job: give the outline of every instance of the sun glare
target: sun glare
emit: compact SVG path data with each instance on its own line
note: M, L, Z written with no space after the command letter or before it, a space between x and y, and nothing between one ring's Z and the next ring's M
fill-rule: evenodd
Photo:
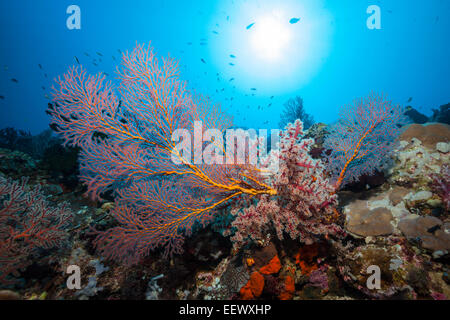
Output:
M280 59L283 55L283 53L289 44L291 39L291 34L286 21L281 21L281 18L273 15L259 18L253 28L251 38L251 45L256 55L266 60L274 61Z
M211 34L211 56L224 78L232 79L232 85L247 94L250 88L258 89L251 92L252 96L263 92L278 93L297 90L309 82L320 69L328 55L333 32L333 19L321 0L285 0L281 1L265 0L257 1L239 1L239 4L222 6L217 9L218 14L211 19L211 29L216 30L218 21L224 21L219 34Z

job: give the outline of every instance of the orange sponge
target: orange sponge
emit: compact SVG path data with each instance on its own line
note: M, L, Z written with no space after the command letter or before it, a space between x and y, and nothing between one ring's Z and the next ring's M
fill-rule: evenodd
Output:
M279 295L279 299L282 300L288 300L292 299L293 295L295 291L295 284L294 280L292 276L288 275L287 277L286 275L285 282L284 291Z
M241 288L240 293L242 299L246 300L250 300L259 297L262 293L264 286L264 278L259 272L255 271L251 275L249 280L245 286Z
M260 273L268 275L271 274L278 273L281 268L281 263L279 257L278 259L278 255L275 255L269 262L269 263L261 268L259 269Z

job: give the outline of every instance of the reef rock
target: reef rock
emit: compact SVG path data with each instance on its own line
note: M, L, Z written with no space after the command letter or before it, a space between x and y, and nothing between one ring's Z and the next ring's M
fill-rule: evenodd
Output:
M399 137L400 142L398 147L394 153L394 161L392 166L389 170L389 184L401 186L419 191L429 191L433 175L441 173L441 169L443 165L450 162L449 141L450 143L450 125L436 123L427 125L411 124Z
M15 179L25 176L35 175L36 173L37 164L35 160L27 154L20 151L14 151L7 149L0 149L0 171Z
M406 247L400 244L387 242L387 243L370 244L357 247L352 250L349 248L340 248L341 253L338 256L338 263L337 267L344 281L351 286L368 296L379 299L382 298L394 297L398 298L405 297L411 298L414 294L413 288L408 285L406 269L419 266L420 262L414 258L409 262L412 253L405 254ZM370 288L367 284L368 279L372 274L372 268L375 267L380 270L381 279L379 288Z
M410 213L405 206L403 199L409 190L401 187L395 187L381 193L372 196L365 200L355 200L349 203L344 209L346 216L346 230L351 234L358 237L385 236L395 233L395 228L399 220L410 215Z
M444 251L448 252L450 249L450 222L443 223L440 219L430 216L421 217L417 216L415 217L409 217L401 220L398 224L399 228L408 239L418 240L422 247L434 251Z
M375 236L388 235L393 232L393 227L391 223L393 217L389 209L383 208L378 208L371 210L367 208L361 208L358 210L350 210L349 217L351 217L348 221L347 226L347 230L352 233L361 236L365 237L370 236Z
M409 125L405 131L400 135L399 140L402 141L406 141L410 142L414 138L420 140L424 146L430 148L434 148L438 142L448 142L450 139L450 126L445 124L439 123L434 123L430 124L423 125L419 124L413 124Z
M446 103L448 104L442 105L438 108L440 109L435 109L433 110L433 114L430 121L443 123L450 124L450 103Z

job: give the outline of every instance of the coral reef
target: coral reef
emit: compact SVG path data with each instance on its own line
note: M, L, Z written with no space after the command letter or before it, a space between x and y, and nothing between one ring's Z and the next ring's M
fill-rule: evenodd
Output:
M100 75L90 77L84 69L74 68L56 82L53 103L48 106L53 128L61 137L56 140L48 130L37 136L9 128L0 132L0 300L89 299L195 299L292 300L411 299L445 300L450 298L449 257L450 246L449 187L450 127L443 123L426 123L426 117L415 110L394 105L384 96L374 94L354 102L334 125L314 124L307 131L300 119L288 124L268 154L257 153L257 164L195 161L195 152L201 148L202 157L221 157L229 147L221 139L231 125L230 119L206 99L189 93L179 77L177 63L170 59L158 60L150 47L138 46L134 50L123 54L117 87ZM69 266L78 266L81 274L80 289L68 287ZM200 143L191 140L184 133L201 128L203 137ZM447 106L434 114L435 119L445 119ZM305 115L301 99L292 105ZM406 114L416 123L402 127ZM369 286L370 281L376 278L379 269L379 286ZM206 138L208 129L218 128L216 134ZM186 140L195 145L193 150L182 146ZM256 147L260 141L249 139L249 146ZM26 174L30 178L14 181Z

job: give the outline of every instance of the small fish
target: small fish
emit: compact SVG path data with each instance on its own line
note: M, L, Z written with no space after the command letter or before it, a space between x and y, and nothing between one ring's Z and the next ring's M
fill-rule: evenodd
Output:
M258 89L254 88L249 89L255 91Z
M271 96L270 99L273 99L274 97L275 96Z
M17 83L19 82L17 79L13 78L12 77L11 81Z
M45 86L40 87L44 90L46 90Z
M115 62L116 59L115 56L112 56L112 58Z
M121 54L122 54L122 51L119 49L116 50Z
M252 23L250 24L246 27L247 30L251 28L255 23Z
M215 34L220 34L216 31L211 31Z
M201 42L200 45L203 46L207 45L207 43Z
M84 55L88 57L91 56L86 52L84 52Z
M104 55L102 53L98 52L96 52L97 55L102 57Z
M43 69L41 64L38 64L39 68L42 70Z
M192 45L192 42L187 42L187 45Z
M409 97L408 101L407 99L407 103L411 102L413 98L412 97Z
M428 233L434 234L435 232L436 231L440 229L441 229L440 225L436 225L428 229L427 230Z
M229 65L234 66L236 64L232 63L229 63Z
M206 64L206 61L202 58L200 59L201 61L202 62Z
M48 76L45 72L44 77L47 78L48 78Z
M2 95L0 95L0 99L3 100L6 98Z
M230 82L234 80L234 78L230 78L229 80Z
M236 58L236 56L232 54L230 54L231 59L232 58Z
M74 57L75 59L78 64L80 64L79 60L75 55Z
M294 24L298 22L299 20L300 22L300 18L291 18L289 21L290 24Z

